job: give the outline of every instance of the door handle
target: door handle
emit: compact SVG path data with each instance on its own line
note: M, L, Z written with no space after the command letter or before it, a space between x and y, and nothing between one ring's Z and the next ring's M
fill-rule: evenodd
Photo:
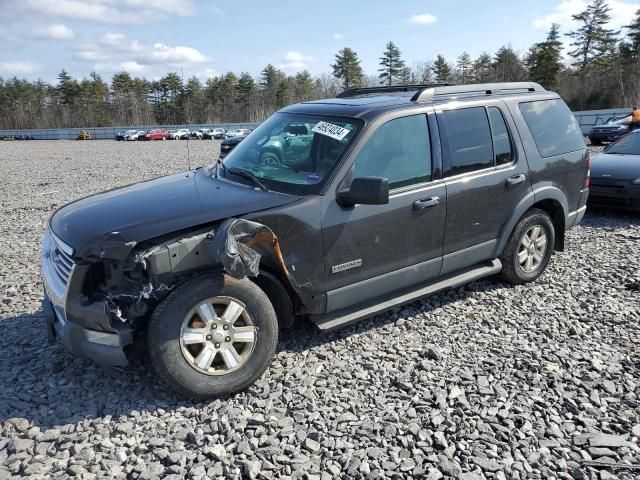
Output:
M433 197L431 197L415 201L413 204L413 209L417 211L436 206L440 204L440 199L437 195Z
M506 185L511 187L522 183L526 181L526 176L523 174L520 174L509 177L506 181Z

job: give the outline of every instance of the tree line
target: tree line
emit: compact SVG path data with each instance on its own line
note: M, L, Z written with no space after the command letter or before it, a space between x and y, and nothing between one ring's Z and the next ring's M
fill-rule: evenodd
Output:
M492 55L486 52L474 58L464 51L453 62L438 53L434 59L407 65L395 43L390 41L381 55L377 75L365 75L357 52L348 47L339 50L331 67L331 72L314 77L307 70L289 76L271 64L263 69L258 80L245 72L238 74L230 72L205 81L193 76L185 82L179 74L172 72L155 81L132 76L126 72L115 73L108 84L99 74L92 72L88 78L76 80L63 70L58 74L57 84L13 78L0 79L0 129L56 128L167 124L193 124L261 121L274 111L289 104L315 99L333 97L343 89L368 86L425 83L465 84L491 82L534 81L561 94L573 110L621 107L640 102L640 8L623 30L610 29L610 8L605 0L593 0L584 11L572 17L579 25L577 29L563 34L557 24L552 25L544 41L534 44L524 53L517 52L509 45L502 46ZM571 39L571 50L563 53L562 40L564 34ZM564 53L570 60L569 64L562 61Z

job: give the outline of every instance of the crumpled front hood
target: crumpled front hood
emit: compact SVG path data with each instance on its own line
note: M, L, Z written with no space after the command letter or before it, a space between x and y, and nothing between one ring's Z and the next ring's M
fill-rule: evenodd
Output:
M591 178L608 178L622 180L633 180L640 177L640 155L627 155L609 154L603 153L593 157L591 161Z
M199 170L179 173L93 195L66 205L55 212L50 221L51 228L56 235L74 249L74 256L81 258L97 257L119 259L124 259L138 243L180 230L203 225L233 216L237 216L294 202L299 197L272 192L265 192L249 187L210 177L203 168Z

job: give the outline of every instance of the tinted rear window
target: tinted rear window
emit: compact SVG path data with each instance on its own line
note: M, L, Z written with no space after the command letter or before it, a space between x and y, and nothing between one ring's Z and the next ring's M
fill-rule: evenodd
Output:
M444 115L449 133L449 138L451 149L451 165L447 176L451 176L491 167L494 165L492 139L486 112L484 106L464 109L445 111Z
M562 154L586 148L580 127L572 113L563 101L559 99L544 100L520 103L519 106L535 142L541 157L548 157Z

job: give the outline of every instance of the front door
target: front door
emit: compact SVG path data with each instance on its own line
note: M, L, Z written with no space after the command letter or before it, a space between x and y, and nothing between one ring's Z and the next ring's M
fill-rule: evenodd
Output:
M441 180L433 180L432 154L427 115L419 114L392 119L381 124L362 140L363 145L357 154L350 174L352 178L366 176L386 177L389 181L390 197L388 205L357 205L348 209L339 205L334 196L327 196L323 220L323 239L325 251L325 271L327 291L327 312L375 299L387 293L407 287L438 275L441 266L442 246L446 206L445 186Z

